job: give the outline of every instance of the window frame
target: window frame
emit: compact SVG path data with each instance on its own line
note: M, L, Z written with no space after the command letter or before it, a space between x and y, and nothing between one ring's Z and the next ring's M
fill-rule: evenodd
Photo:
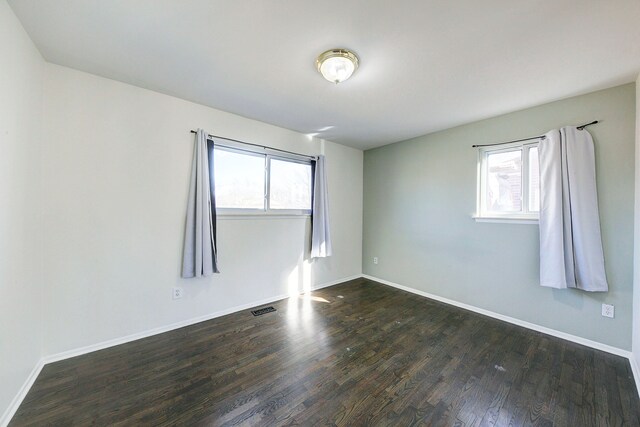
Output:
M223 208L216 206L216 216L221 217L307 217L311 216L313 205L313 160L312 156L308 156L280 153L275 150L270 150L266 148L255 148L251 146L236 142L230 143L224 142L224 143L214 140L214 158L216 149L227 151L239 154L259 157L264 159L264 189L263 208ZM309 165L311 169L310 185L311 205L309 209L272 209L270 205L271 175L271 160L274 159L294 163Z
M539 211L531 211L529 204L529 192L530 188L529 177L529 166L530 150L538 146L540 139L534 139L528 141L516 142L502 145L498 147L494 146L479 147L478 151L477 166L476 212L472 217L478 222L501 222L531 224L537 224L539 219ZM488 159L488 155L506 152L517 151L521 150L521 208L520 212L502 212L488 211L484 210L486 193L487 195Z

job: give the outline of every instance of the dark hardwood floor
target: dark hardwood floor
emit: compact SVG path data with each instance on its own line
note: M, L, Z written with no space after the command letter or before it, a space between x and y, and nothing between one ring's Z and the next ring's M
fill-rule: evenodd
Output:
M362 279L274 303L278 311L254 318L249 310L46 366L12 420L11 426L38 425L388 425L525 426L640 426L640 405L628 360L509 324Z

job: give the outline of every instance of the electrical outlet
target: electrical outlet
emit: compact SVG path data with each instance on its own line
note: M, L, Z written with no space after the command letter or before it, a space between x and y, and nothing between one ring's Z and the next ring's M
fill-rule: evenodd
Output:
M604 304L603 302L602 307L602 316L612 318L614 318L614 312L615 314L614 307L615 306L608 304Z
M182 298L184 294L184 289L180 287L173 287L172 290L172 298L175 299L173 300Z
M378 263L378 257L373 257L373 263L377 265Z

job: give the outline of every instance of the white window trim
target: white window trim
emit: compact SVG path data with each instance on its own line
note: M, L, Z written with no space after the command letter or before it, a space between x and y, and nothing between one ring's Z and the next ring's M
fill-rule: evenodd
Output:
M278 220L301 219L307 219L311 218L311 214L286 215L272 214L263 213L257 214L236 213L234 214L217 214L216 216L217 220Z
M498 148L494 146L481 147L478 149L477 166L476 211L471 217L477 222L494 223L529 224L538 224L539 213L527 211L516 213L490 212L483 212L482 208L483 204L483 198L486 194L486 157L490 154L507 151L511 151L515 148L521 148L523 153L522 156L522 177L523 187L521 196L523 209L528 209L529 195L528 175L529 171L528 163L529 159L529 155L528 150L538 145L541 139L534 139L528 141L518 142L503 145ZM526 180L527 185L523 185ZM525 180L525 173L527 176Z
M476 222L483 223L499 223L522 224L531 224L535 225L539 223L538 218L526 217L517 218L515 217L490 217L486 216L484 217L480 217L476 215L472 215L472 217Z
M268 219L302 218L311 216L312 209L272 209L270 206L270 189L271 185L270 178L271 159L273 159L308 165L312 165L312 159L301 155L281 153L265 148L258 148L240 143L236 142L222 143L214 141L214 147L222 150L241 154L265 158L265 184L264 205L264 209L242 208L216 208L216 217L220 219L250 219L261 218ZM313 192L313 175L311 178L311 192Z

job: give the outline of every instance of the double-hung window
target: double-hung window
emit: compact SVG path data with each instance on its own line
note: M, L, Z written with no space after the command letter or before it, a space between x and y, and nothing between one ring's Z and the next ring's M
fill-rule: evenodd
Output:
M478 187L476 219L503 220L519 220L527 222L536 222L539 216L540 196L538 148L538 140L529 141L499 146L480 147L479 151L478 172Z
M307 215L311 214L312 190L312 168L311 159L304 156L289 155L257 149L246 148L239 144L227 145L215 144L214 149L214 172L216 199L216 209L219 214Z

